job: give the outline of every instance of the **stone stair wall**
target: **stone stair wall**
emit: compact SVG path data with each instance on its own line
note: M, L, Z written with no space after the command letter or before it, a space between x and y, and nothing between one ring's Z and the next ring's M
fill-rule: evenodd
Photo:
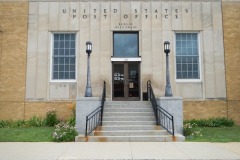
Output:
M156 125L156 122L153 110L150 102L144 101L106 101L105 104L103 116L103 125L98 127L87 137L80 136L76 137L76 141L86 142L168 142L175 141L176 138L169 134L166 130L161 128L161 127Z

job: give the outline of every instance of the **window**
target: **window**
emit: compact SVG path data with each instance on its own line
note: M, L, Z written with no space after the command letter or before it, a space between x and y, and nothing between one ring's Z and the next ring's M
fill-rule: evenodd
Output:
M198 39L198 33L176 33L176 78L179 79L200 79L199 62L199 58Z
M139 55L139 46L138 33L136 32L115 32L113 36L113 42L114 40L113 49L113 53L114 57L138 57Z
M75 68L76 53L75 49L76 37L74 33L54 33L53 36L53 45L52 64L52 80L75 80Z

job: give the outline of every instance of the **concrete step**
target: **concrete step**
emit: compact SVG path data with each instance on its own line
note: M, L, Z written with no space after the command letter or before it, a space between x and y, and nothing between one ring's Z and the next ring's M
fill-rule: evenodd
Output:
M109 105L122 106L120 105L125 106L130 106L145 105L151 105L151 102L149 101L105 101L105 105Z
M152 108L152 106L146 105L138 105L132 106L122 105L124 106L120 105L118 106L116 105L104 105L104 109L113 109L120 108L124 109L133 108L142 108L145 109L143 108L148 109Z
M134 131L139 130L160 130L161 128L160 126L152 125L107 125L103 126L99 126L94 130L97 131L115 131L130 130Z
M156 121L103 121L103 126L108 125L156 125Z
M153 112L153 109L151 108L116 108L112 109L114 108L108 109L109 108L104 108L104 112Z
M104 111L103 116L154 116L154 113L152 112L105 112Z
M75 141L80 142L171 142L175 139L172 138L174 137L170 135L158 135L154 136L91 136L85 137L77 136L75 139Z
M167 131L165 130L147 130L131 131L128 130L124 131L93 131L90 136L148 136L153 135L151 136L162 135L169 135Z
M116 117L112 116L105 116L107 115L103 116L103 121L155 121L155 117L153 116L116 116L118 117L114 116Z

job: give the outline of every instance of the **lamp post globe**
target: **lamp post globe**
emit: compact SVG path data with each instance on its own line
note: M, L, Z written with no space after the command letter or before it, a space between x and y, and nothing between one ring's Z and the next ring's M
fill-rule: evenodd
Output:
M92 97L92 93L91 82L90 67L90 55L92 51L92 44L89 40L87 43L86 41L86 53L88 54L87 67L87 83L85 93L85 97Z
M165 41L164 44L164 51L166 54L166 82L165 93L165 97L171 97L173 96L171 87L170 83L170 79L169 66L169 55L168 55L170 52L170 43L169 41Z
M92 43L89 41L87 41L86 44L86 52L87 54L91 54L92 50Z

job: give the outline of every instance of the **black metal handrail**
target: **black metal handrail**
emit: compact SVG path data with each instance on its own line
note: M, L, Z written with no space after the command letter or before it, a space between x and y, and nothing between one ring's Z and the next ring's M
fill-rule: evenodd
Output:
M157 102L151 85L151 81L150 80L147 82L147 86L148 100L150 100L151 101L155 116L157 125L160 125L167 130L170 134L174 135L175 134L174 131L174 119L172 115L164 109L161 107L157 105Z
M100 106L92 112L87 116L86 117L86 125L85 136L88 136L96 127L100 125L100 126L102 125L103 113L104 108L104 104L106 97L106 82L104 81L103 89L102 93L101 106Z

